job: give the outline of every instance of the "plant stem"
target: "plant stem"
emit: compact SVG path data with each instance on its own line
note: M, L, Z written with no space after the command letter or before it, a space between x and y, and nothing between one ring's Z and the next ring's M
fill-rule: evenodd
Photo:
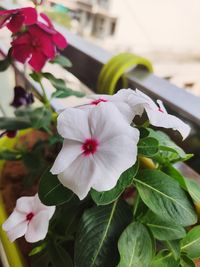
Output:
M49 108L50 108L50 103L47 96L43 85L41 81L39 81L40 86L42 90L43 96L43 100L45 105Z

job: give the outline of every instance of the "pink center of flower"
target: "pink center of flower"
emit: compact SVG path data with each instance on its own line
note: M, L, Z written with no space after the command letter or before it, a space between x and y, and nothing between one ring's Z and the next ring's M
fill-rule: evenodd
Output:
M27 213L26 220L30 222L34 216L34 215L31 211L28 215Z
M164 113L164 111L160 108L158 108L158 111Z
M98 99L97 99L91 102L91 105L97 105L102 102L109 102L105 99L100 99L102 98Z
M97 140L95 139L86 139L82 146L82 149L85 156L89 156L90 154L94 154L97 150L99 144Z

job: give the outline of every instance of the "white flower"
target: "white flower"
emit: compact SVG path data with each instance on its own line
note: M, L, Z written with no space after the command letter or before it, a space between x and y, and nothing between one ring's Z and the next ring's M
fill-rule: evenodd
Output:
M132 91L132 94L129 94L128 101L135 115L139 115L141 116L144 111L145 110L149 119L150 124L151 124L158 127L169 128L179 131L183 138L184 139L189 135L190 131L190 126L185 123L181 120L175 116L168 114L162 102L163 101L157 100L158 105L155 104L152 99L143 93L136 89L136 91Z
M116 107L111 103L104 104L100 102L95 108L86 110L72 108L68 108L58 116L58 132L65 139L61 150L57 157L51 170L52 174L58 174L58 178L62 184L70 189L77 194L80 199L83 199L88 193L91 187L99 191L104 191L112 189L116 184L118 179L123 172L135 163L137 155L137 143L139 139L139 131L128 124L124 119Z
M87 108L85 109L91 108L96 106L100 103L108 103L112 102L118 109L122 114L125 120L129 123L131 123L132 122L134 113L133 112L130 106L127 101L128 99L129 94L133 92L132 91L131 89L120 89L116 94L112 95L99 95L97 94L88 96L85 104L78 106L81 108Z
M49 221L53 215L55 211L55 206L46 206L42 204L37 194L32 197L22 197L17 200L16 206L13 212L5 222L2 226L3 230L5 230L11 242L15 241L18 238L24 235L27 242L33 243L38 241L44 239L48 231Z

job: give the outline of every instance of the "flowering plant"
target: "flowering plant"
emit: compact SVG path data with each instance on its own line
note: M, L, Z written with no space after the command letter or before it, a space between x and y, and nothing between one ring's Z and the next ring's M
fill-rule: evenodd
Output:
M175 168L174 164L188 159L193 155L187 154L164 133L154 128L159 127L176 130L184 139L189 135L190 127L178 118L169 114L160 100L156 103L150 98L139 90L121 89L114 95L91 95L84 98L79 106L69 107L57 114L52 109L49 98L46 94L42 81L47 78L55 89L50 98L72 96L83 97L84 95L66 87L64 80L56 78L51 73L41 72L47 62L60 64L66 68L70 62L60 55L59 50L68 46L65 37L58 32L45 14L39 14L35 8L22 8L8 11L0 11L0 27L7 27L12 33L11 47L6 58L1 61L1 70L5 70L13 61L29 64L32 70L30 77L40 85L42 94L40 107L35 108L33 94L18 85L14 90L15 96L11 104L15 109L15 117L0 117L1 137L16 138L22 129L35 129L46 133L46 138L36 143L31 150L18 146L8 149L4 147L0 148L0 159L22 161L34 178L39 176L39 182L36 181L38 192L33 196L23 196L17 200L15 209L2 226L11 242L22 236L30 243L34 243L30 254L32 263L39 266L114 267L148 266L159 267L194 266L194 259L200 258L200 228L197 224L198 216L196 209L200 202L200 186L195 182L186 178Z

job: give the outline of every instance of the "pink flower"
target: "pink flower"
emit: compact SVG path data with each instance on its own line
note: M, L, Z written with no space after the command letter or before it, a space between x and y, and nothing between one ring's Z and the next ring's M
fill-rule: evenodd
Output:
M28 26L33 24L37 22L37 11L34 9L36 8L27 7L29 8L24 8L9 10L4 10L0 11L0 28L7 26L8 29L13 33L19 32L23 25L27 25Z
M49 221L53 215L55 211L55 206L46 206L42 204L37 194L32 197L22 197L17 200L16 206L13 212L9 217L4 223L2 227L7 233L8 237L11 242L15 241L18 238L24 235L26 240L31 243L39 241L44 239L48 231Z
M37 22L37 24L31 25L26 32L15 38L12 44L12 55L14 59L22 63L28 62L35 71L40 72L43 67L48 60L53 60L56 55L57 49L62 49L67 46L67 42L63 36L55 30L49 19L47 25L41 22ZM47 18L44 14L44 16L47 21Z
M52 40L56 46L60 49L62 49L66 48L68 43L67 42L64 36L57 31L54 27L52 23L46 14L42 13L40 13L40 17L42 18L43 22L38 21L37 24L39 27L47 33L51 34L52 36Z

